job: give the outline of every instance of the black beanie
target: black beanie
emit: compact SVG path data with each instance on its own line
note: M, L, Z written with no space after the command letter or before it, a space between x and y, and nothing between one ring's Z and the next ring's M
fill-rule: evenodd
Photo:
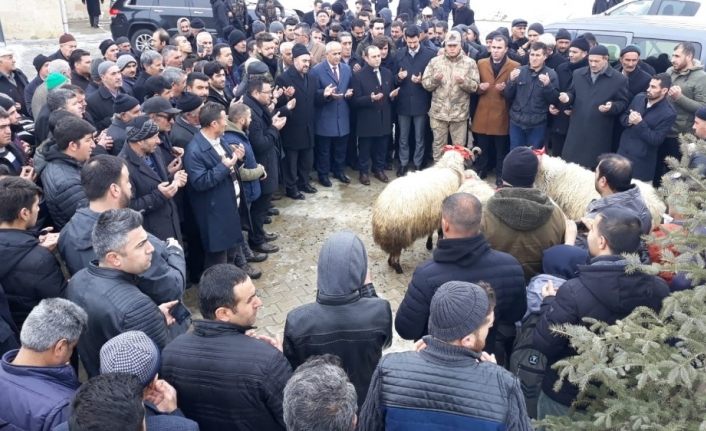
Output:
M50 61L51 61L48 57L42 54L38 54L33 60L33 65L38 73L44 65L45 64Z
M115 45L115 42L111 39L106 39L101 42L99 46L99 50L100 50L102 55L106 55L105 54L110 46Z
M706 106L702 106L696 111L695 116L700 119L706 121Z
M555 40L567 40L571 41L572 38L570 33L566 29L562 28L560 28L557 32L555 38Z
M228 38L228 42L231 47L237 44L246 39L246 36L241 30L235 29L230 34Z
M590 49L590 45L588 41L584 38L580 36L579 36L571 42L570 47L574 47L579 49L587 53Z
M198 96L192 93L184 92L178 100L177 98L176 108L184 112L190 112L195 110L203 105L203 100Z
M114 113L123 113L129 111L139 104L139 101L135 98L129 95L124 94L120 93L115 99L113 105Z
M528 31L532 30L536 32L541 35L542 34L544 34L544 28L542 24L540 23L533 23L528 27Z
M533 186L538 169L538 159L531 148L522 146L514 149L508 153L503 162L502 176L502 180L514 187L529 188Z
M302 55L306 55L310 54L306 47L302 44L297 43L293 46L292 51L292 58L296 58Z
M641 55L641 51L640 51L639 47L638 47L634 45L628 45L620 51L620 57L627 53L633 52L638 54L638 56Z
M605 46L601 45L597 45L590 49L589 54L590 55L592 55L609 56L609 52L607 48Z

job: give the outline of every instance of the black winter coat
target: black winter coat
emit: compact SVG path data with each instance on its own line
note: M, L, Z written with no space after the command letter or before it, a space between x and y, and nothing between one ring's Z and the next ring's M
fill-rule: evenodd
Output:
M552 399L567 406L571 404L578 394L577 386L565 383L557 394L552 388L558 378L558 373L550 367L559 360L575 355L575 350L570 347L568 339L551 331L550 327L567 323L577 325L584 324L582 319L588 317L612 324L628 315L638 306L646 306L656 311L660 310L663 299L669 295L669 289L665 281L658 277L639 272L625 274L626 263L621 256L605 256L593 258L591 265L579 265L579 274L577 278L570 279L559 288L556 297L546 297L541 308L542 315L535 330L533 338L534 346L547 356L548 363L542 385L542 391Z
M637 94L645 92L649 86L651 79L651 75L647 72L639 67L637 67L633 72L627 75L628 81L628 93L629 100L632 100ZM621 74L622 72L622 67L615 67Z
M395 329L403 339L416 340L428 334L427 326L431 299L438 288L447 281L488 282L493 287L496 297L495 322L513 323L521 319L526 309L525 281L523 269L519 262L509 254L491 249L484 235L480 234L471 238L441 239L433 253L433 258L421 264L415 271L404 298L397 311L395 319Z
M99 374L100 367L99 352L104 343L120 333L132 330L142 331L151 338L160 350L169 342L169 332L163 315L156 304L136 287L136 277L118 270L97 267L95 261L86 268L80 271L71 278L67 290L67 298L82 307L88 315L88 325L86 331L82 334L78 344L78 352L89 378Z
M14 78L15 82L14 86L4 74L0 73L0 92L10 97L17 103L21 103L21 113L24 115L29 115L27 104L24 97L24 90L29 85L29 81L25 74L17 68L14 72Z
M124 159L128 168L130 181L132 185L132 199L129 207L143 214L143 226L146 231L163 240L174 238L181 242L180 222L177 208L174 198L170 199L166 197L159 191L158 184L170 181L160 150L158 149L152 154L156 171L149 167L143 159L133 151L128 142L123 148L119 156Z
M128 125L118 118L113 118L111 123L106 132L108 136L113 137L113 146L110 151L110 154L115 155L119 155L126 141L126 129Z
M220 321L198 320L194 322L193 332L179 336L163 350L160 376L174 386L179 395L179 406L187 417L198 422L201 431L247 430L258 431L271 431L284 430L282 402L283 390L293 371L283 354L267 343L245 335L246 328Z
M169 135L170 142L175 146L182 148L186 148L187 144L192 140L195 134L199 132L199 127L189 124L179 114L175 120Z
M574 71L572 85L568 92L572 108L572 112L562 157L567 161L576 163L593 170L597 164L597 157L601 154L611 152L612 146L614 124L620 114L626 109L629 102L627 78L608 65L604 73L598 76L595 83L592 82L590 69L586 67ZM609 112L603 113L598 110L598 106L602 105L609 101L613 103Z
M567 92L571 86L573 79L573 72L578 69L588 65L588 57L585 57L584 59L576 63L566 62L559 65L555 70L558 80L558 88L560 92ZM558 103L554 106L561 111L558 115L550 117L550 129L553 133L557 133L562 135L566 135L570 122L570 117L564 113L564 109L570 109L570 105L566 105Z
M110 92L105 86L101 85L97 90L89 94L86 99L87 105L87 112L93 120L93 124L99 132L109 127L111 123L114 112L114 98ZM124 91L121 87L118 91L120 93L124 93Z
M8 301L3 288L0 284L0 356L11 350L19 349L19 331L12 317L9 307ZM0 430L4 430L1 425ZM0 426L2 423L0 419Z
M358 137L379 137L392 134L392 102L389 95L394 88L394 82L391 71L383 67L379 68L382 84L379 83L376 73L369 65L365 65L358 73L354 74L352 82L353 94L350 102L356 111L356 128ZM383 99L374 102L371 99L371 93L379 93L383 92Z
M647 109L646 93L640 93L634 98L627 111L621 115L621 123L625 128L621 136L618 153L628 158L632 163L633 178L645 181L651 181L654 177L657 161L658 150L676 121L676 111L669 101L665 98L656 104ZM642 120L639 124L632 126L627 125L630 110L641 113Z
M529 128L538 126L547 122L548 106L558 101L559 92L556 72L544 65L539 73L526 66L521 66L519 76L514 80L509 80L503 94L510 104L510 121L520 127ZM542 74L547 74L550 78L550 83L544 87L537 77Z
M282 141L282 148L290 150L303 150L313 148L314 144L315 124L315 100L318 87L318 82L316 77L307 74L306 79L292 66L276 78L276 84L280 87L288 87L292 86L296 89L293 98L296 99L296 107L291 111L287 111L287 122L281 131ZM281 100L280 107L288 102L284 97L279 99Z
M465 6L460 8L456 8L452 11L453 21L453 25L456 26L461 24L469 26L475 23L474 15L474 11Z
M86 206L88 201L81 183L80 174L82 166L78 161L58 150L56 146L50 147L46 156L46 165L41 173L41 180L43 187L45 201L54 224L55 231L59 231L70 219L78 208Z
M395 80L400 89L396 101L396 110L399 115L413 116L426 115L429 110L431 103L431 93L425 90L420 82L416 84L411 81L411 77L414 75L422 76L429 62L436 56L436 52L429 48L420 45L419 49L414 57L411 56L407 47L398 50L395 64L396 66L392 72ZM403 68L407 73L407 77L403 80L398 80L398 73Z
M63 297L66 287L66 283L58 262L54 256L47 248L40 246L36 235L29 231L10 229L0 229L0 283L4 289L15 325L20 329L29 312L44 298Z
M256 161L264 166L267 173L267 178L261 181L261 191L263 195L273 193L278 190L279 168L279 160L281 156L280 139L280 134L278 130L272 126L272 117L268 110L248 94L243 97L244 103L252 110L252 120L248 130L248 137L255 155Z

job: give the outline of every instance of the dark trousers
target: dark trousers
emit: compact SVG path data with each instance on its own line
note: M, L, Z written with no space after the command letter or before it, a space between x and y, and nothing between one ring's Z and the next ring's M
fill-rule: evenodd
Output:
M661 184L661 177L668 172L670 168L666 165L665 159L667 156L671 156L680 159L681 157L680 143L677 137L667 137L660 146L658 150L657 161L657 165L653 182L654 186L657 187Z
M384 171L386 161L387 147L390 139L390 135L383 135L385 136L373 137L359 137L358 140L359 166L359 171L366 174L370 172L370 162L372 158L372 172L379 172Z
M235 259L236 253L239 246L218 252L206 252L204 259L204 269L206 269L217 264L233 264Z
M348 135L337 137L326 137L317 135L315 145L317 166L316 167L319 178L326 177L331 173L335 175L340 175L344 173L345 168L346 150L348 139Z
M555 132L550 133L551 151L551 155L557 157L561 157L561 156L566 138L566 134L562 134Z
M503 160L509 151L509 135L504 135L500 136L494 135L476 134L476 145L483 151L474 164L475 169L481 177L484 177L487 173L489 169L491 150L494 146L496 158L495 168L496 172L496 184L500 181L502 177Z
M264 243L265 241L264 221L271 203L272 194L263 194L252 203L250 210L252 224L252 228L248 238L250 245L259 245Z
M289 192L297 193L298 189L309 183L309 174L312 169L313 163L313 148L301 150L295 150L285 149L285 155L283 163L284 183L285 189Z
M529 127L525 127L511 122L509 132L511 147L513 149L522 146L529 146L534 149L540 149L542 146L546 130L546 123L537 126Z

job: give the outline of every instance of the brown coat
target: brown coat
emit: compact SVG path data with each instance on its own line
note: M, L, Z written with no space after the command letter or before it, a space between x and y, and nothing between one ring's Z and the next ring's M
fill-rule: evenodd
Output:
M309 50L311 59L311 65L312 67L317 64L321 62L325 57L325 45L321 43L316 41L312 41L312 45Z
M502 92L495 88L495 84L507 82L511 71L520 66L519 63L507 58L505 63L501 69L499 74L496 78L493 72L490 58L479 59L478 66L481 83L490 83L490 86L484 92L478 91L479 97L478 105L473 119L472 130L475 133L498 136L508 135L509 131L509 106Z
M505 188L500 190L489 200L484 208L481 225L481 229L493 249L511 254L521 263L527 282L532 276L542 273L542 263L543 251L550 247L564 242L565 225L565 218L563 212L542 192L536 189L520 188Z

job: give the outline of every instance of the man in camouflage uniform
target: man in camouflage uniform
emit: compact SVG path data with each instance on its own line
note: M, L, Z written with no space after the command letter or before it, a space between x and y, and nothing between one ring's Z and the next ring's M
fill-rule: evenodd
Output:
M462 38L459 32L452 30L447 33L445 40L444 54L433 58L425 69L422 79L422 86L433 94L429 113L430 123L433 133L433 157L435 162L439 160L443 146L447 144L447 139L449 132L454 145L465 145L466 141L469 112L470 94L477 91L479 83L479 72L476 62L463 54L461 47Z

